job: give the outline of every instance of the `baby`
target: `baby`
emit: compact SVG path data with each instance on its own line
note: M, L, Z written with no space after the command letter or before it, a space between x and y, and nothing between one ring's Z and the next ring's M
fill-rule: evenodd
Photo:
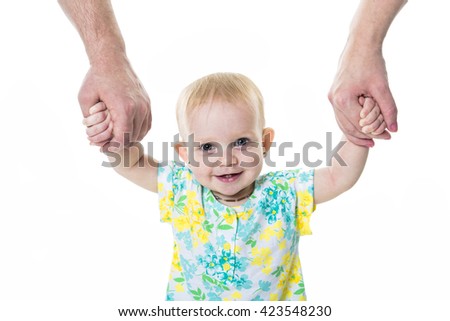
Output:
M112 158L123 160L114 169L121 175L144 188L159 194L161 221L172 224L174 239L174 249L166 300L306 300L306 295L298 249L299 236L311 234L309 222L316 205L329 200L345 192L355 184L363 170L369 150L347 141L338 152L347 165L342 166L334 159L331 166L318 169L292 169L261 174L264 158L274 138L274 130L265 126L263 99L259 90L252 81L243 75L232 73L215 73L197 80L183 90L177 104L177 118L181 141L174 146L184 163L171 162L159 163L149 155L144 155L138 142L131 147L106 153ZM113 125L105 105L101 102L92 107L84 122L88 127L90 139L96 135L103 135L106 142L112 135ZM371 98L360 97L363 130L376 135L384 131L385 125L378 106Z

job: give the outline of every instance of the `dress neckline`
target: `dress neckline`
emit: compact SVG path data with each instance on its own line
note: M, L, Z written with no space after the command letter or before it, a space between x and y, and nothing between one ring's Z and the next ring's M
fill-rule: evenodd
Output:
M236 211L244 209L253 207L253 204L254 200L258 198L257 195L259 192L260 187L259 180L260 179L256 179L254 183L254 187L252 192L244 203L240 204L241 205L232 206L221 203L220 201L216 199L214 195L210 189L202 185L202 192L204 193L205 199L209 200L212 199L212 203L214 206L218 204L227 208L229 208Z

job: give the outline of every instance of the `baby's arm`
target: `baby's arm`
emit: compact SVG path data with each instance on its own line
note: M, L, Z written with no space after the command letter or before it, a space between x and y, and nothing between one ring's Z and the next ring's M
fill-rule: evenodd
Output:
M153 192L157 192L157 180L158 162L150 156L144 154L142 145L138 142L134 143L129 146L119 150L110 146L106 149L103 148L111 139L114 126L104 103L100 102L90 108L90 115L82 121L88 127L86 131L88 138L91 142L91 145L101 146L103 151L108 157L111 165L117 173L136 184L144 188Z
M314 179L315 191L315 203L318 204L330 200L351 188L358 180L364 168L368 153L368 148L356 145L343 136L342 141L346 141L338 153L346 164L340 165L334 157L331 166L316 170ZM365 101L360 101L363 106L361 114L365 116L361 121L367 130L374 135L383 132L386 125L380 111L379 107L372 98L363 98Z

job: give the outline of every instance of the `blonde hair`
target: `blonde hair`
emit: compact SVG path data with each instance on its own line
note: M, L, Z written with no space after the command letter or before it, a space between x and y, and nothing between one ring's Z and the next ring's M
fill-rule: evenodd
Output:
M215 73L203 77L195 81L189 85L182 91L178 100L176 112L178 125L180 133L182 139L186 138L188 127L187 121L189 116L195 108L208 103L212 103L215 100L222 100L231 103L244 103L259 115L259 121L262 129L265 123L264 114L264 105L263 98L260 91L254 83L246 76L236 73Z

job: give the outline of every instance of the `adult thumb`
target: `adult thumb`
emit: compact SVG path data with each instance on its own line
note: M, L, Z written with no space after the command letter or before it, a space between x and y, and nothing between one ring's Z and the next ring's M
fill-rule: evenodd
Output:
M375 93L374 97L380 108L382 114L387 125L388 130L391 132L397 132L398 128L397 117L398 112L397 107L389 87L388 86L385 90Z

